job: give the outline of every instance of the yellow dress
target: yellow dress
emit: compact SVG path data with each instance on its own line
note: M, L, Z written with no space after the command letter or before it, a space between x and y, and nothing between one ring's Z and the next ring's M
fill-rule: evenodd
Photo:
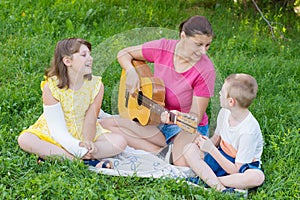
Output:
M56 98L61 104L68 131L73 135L76 139L83 140L82 130L86 111L88 110L90 104L92 104L101 87L102 78L97 76L92 76L92 79L90 81L85 79L83 86L78 90L75 91L71 89L61 89L57 87L58 81L56 76L48 78L46 81L41 81L41 87L42 91L46 82L48 82L49 87L54 98ZM47 124L43 114L42 114L36 122L31 126L27 129L22 131L21 134L25 132L29 132L35 134L41 139L49 142L61 147L61 145L51 138ZM101 127L100 123L96 123L97 130L94 140L96 140L100 135L109 131Z

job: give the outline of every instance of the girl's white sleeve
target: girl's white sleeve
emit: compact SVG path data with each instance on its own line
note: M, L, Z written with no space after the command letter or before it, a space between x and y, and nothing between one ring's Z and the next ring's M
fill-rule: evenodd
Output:
M43 105L44 112L44 116L46 120L50 133L51 137L56 141L70 153L76 157L82 157L89 151L85 148L79 146L80 140L79 140L75 138L68 132L65 120L64 115L60 102L56 103L58 104L50 105Z

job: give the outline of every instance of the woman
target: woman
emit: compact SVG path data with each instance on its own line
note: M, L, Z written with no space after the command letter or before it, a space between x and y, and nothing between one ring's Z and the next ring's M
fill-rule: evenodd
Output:
M212 41L213 33L210 22L203 16L193 16L181 23L179 27L179 31L180 40L171 40L163 39L148 42L141 45L128 47L122 50L118 54L118 61L123 69L126 71L126 86L131 95L135 95L140 86L140 82L139 77L132 63L133 60L140 60L154 63L154 76L163 80L165 85L165 108L177 114L187 113L201 119L198 125L198 132L204 135L208 135L208 117L205 112L207 108L210 98L214 94L215 71L213 64L206 54ZM185 145L193 140L194 136L184 131L169 120L169 114L163 112L161 116L161 124L157 126L152 125L142 126L138 123L121 117L106 118L101 121L102 126L115 132L123 135L127 140L129 146L151 152L159 152L164 145L174 143L173 148L173 164L186 166L185 160L182 156L182 150Z

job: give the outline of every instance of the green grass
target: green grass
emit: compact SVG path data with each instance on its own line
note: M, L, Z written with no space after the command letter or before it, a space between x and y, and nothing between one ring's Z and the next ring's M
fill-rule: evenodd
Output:
M25 153L17 146L17 137L22 130L36 121L42 111L41 92L38 86L43 77L44 70L49 64L56 42L66 37L82 37L93 43L94 67L95 74L102 75L105 86L103 109L108 112L117 113L115 102L120 70L115 58L118 50L126 46L164 37L177 38L177 26L184 19L195 14L205 15L212 23L216 35L209 52L217 70L216 96L212 99L208 113L211 117L211 125L215 125L215 118L219 108L217 95L224 78L231 73L243 72L251 74L257 79L259 86L258 96L250 108L260 123L265 141L265 146L262 159L266 177L265 184L255 192L249 195L249 199L299 199L300 188L299 151L300 111L299 107L300 85L300 57L299 18L291 13L273 12L264 11L269 20L274 22L276 39L273 39L268 26L253 9L239 10L231 5L221 4L215 6L192 0L175 3L171 0L145 1L124 0L104 1L89 0L85 1L22 1L4 1L0 2L0 75L0 199L166 199L234 199L235 197L197 188L193 188L182 182L178 183L174 180L132 177L115 177L97 174L88 170L86 166L76 161L72 163L67 161L63 162L53 161L40 165L36 165L36 156ZM162 34L157 33L158 27L162 28ZM280 32L284 33L284 39L280 39Z

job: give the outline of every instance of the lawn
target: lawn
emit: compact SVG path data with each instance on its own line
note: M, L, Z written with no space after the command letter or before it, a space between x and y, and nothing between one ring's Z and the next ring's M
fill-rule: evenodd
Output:
M300 18L293 13L282 10L272 12L262 8L265 15L274 27L274 37L270 31L270 27L253 8L239 8L230 3L204 3L210 1L182 0L177 1L169 0L146 1L124 0L73 0L68 2L57 0L30 0L0 0L0 23L0 75L0 178L0 199L222 199L235 199L235 196L221 194L211 190L206 191L202 187L196 188L176 180L132 177L114 177L93 173L79 161L71 162L67 161L61 162L54 160L40 165L36 164L36 156L25 153L18 147L17 138L20 132L36 121L42 111L40 84L44 71L48 67L57 41L67 37L81 37L91 42L93 46L94 66L94 74L103 76L105 91L103 109L110 113L117 113L116 98L119 78L121 70L116 60L117 51L124 47L163 37L174 39L178 38L178 24L188 17L196 14L206 16L212 24L215 34L209 53L217 71L215 97L211 100L208 111L213 129L219 108L218 92L225 77L232 73L249 73L257 79L259 86L258 97L249 108L260 123L265 142L262 160L266 178L265 184L256 191L249 194L249 199L300 199L300 194L300 155L299 141L300 123L300 108L299 104L300 90Z

